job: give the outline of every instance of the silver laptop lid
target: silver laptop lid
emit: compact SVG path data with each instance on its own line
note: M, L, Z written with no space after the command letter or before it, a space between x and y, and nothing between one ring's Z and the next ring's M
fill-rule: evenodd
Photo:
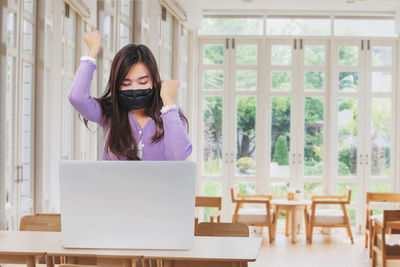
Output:
M143 249L189 249L193 246L195 205L195 182L196 166L194 162L186 161L60 161L60 202L62 225L62 245L66 247L87 248L120 248Z

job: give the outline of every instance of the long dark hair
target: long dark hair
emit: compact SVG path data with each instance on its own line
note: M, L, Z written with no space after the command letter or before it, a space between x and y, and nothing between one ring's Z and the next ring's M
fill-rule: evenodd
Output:
M151 51L147 46L140 44L129 44L118 51L113 60L110 72L110 75L105 92L100 98L94 98L100 103L103 116L103 124L109 131L109 135L105 147L105 154L108 159L108 152L113 153L118 159L139 160L137 142L132 132L128 115L129 111L119 104L117 98L117 94L124 79L134 64L142 63L148 68L155 93L149 105L145 107L145 114L153 119L156 126L156 130L151 143L159 142L164 135L163 123L160 110L163 106L163 102L160 96L161 85L161 81L156 61ZM179 109L179 117L187 123L187 132L189 128L187 119Z

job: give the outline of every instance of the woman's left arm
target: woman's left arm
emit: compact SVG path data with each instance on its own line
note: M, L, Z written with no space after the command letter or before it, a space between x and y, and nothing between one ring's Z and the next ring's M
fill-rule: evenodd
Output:
M192 152L192 145L187 135L186 130L186 122L180 118L178 109L170 109L160 115L163 121L164 131L164 136L165 152L166 160L185 160Z

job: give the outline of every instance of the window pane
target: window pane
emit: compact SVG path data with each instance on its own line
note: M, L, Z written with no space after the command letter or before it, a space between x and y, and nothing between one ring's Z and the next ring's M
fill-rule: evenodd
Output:
M391 188L390 184L386 183L375 183L370 185L370 192L382 193L386 193L391 191L390 188Z
M359 80L358 73L356 72L339 72L339 90L342 91L350 91L348 92L354 91L358 91L358 78Z
M257 64L257 45L247 44L239 44L237 47L236 64Z
M372 46L372 65L375 66L392 66L392 47Z
M104 40L105 48L109 50L113 50L113 28L113 20L111 16L107 15L104 18L104 30L103 28L104 34Z
M203 154L204 165L203 166L203 175L222 175L222 127L223 125L222 120L223 100L221 96L205 96L203 100L203 133L204 137L203 142L204 149Z
M392 73L390 72L372 72L372 91L375 92L391 92L392 90Z
M167 18L167 19L164 24L164 39L168 45L172 45L172 23L170 18Z
M391 162L390 153L391 155L391 117L392 113L391 106L391 98L386 97L386 98L380 97L382 98L372 98L371 107L371 117L372 121L371 138L371 176L383 176L387 177L390 176Z
M256 90L257 84L257 71L255 70L237 70L236 73L236 86L237 90Z
M131 1L133 0L121 0L121 13L129 17L131 16L132 7L132 3Z
M5 174L4 172L6 183L6 206L9 207L12 205L15 205L14 200L15 185L13 168L14 164L13 159L14 153L13 155L14 148L13 146L14 142L14 118L14 109L13 111L14 103L15 81L15 72L16 68L15 63L15 59L11 57L7 57L7 80L6 84L5 101L5 153Z
M304 87L306 91L318 91L325 90L324 73L325 72L319 71L306 71L305 73L305 77L304 79L305 83Z
M23 180L21 188L21 197L22 201L28 200L32 199L32 191L31 168L31 155L32 151L31 147L32 129L32 101L33 79L33 65L23 62L23 74L22 99L21 111L22 119L21 147L22 165L22 178Z
M13 47L15 47L16 43L16 14L14 13L8 13L7 22L7 34L8 38L7 40L7 44Z
M311 196L319 195L323 195L323 185L322 183L310 182L308 183L304 183L304 198L307 199L311 199Z
M29 13L33 14L35 2L34 0L24 0L24 10L28 11Z
M291 88L291 72L289 71L273 71L271 74L271 89L274 90L290 90Z
M291 59L292 47L289 45L272 45L271 48L271 64L274 65L291 65Z
M171 68L172 70L171 61L171 52L168 50L164 50L164 74L163 78L166 79L170 79L171 77Z
M344 195L345 193L346 188L350 189L351 191L351 202L353 202L357 200L357 185L353 183L339 183L338 186L338 195Z
M256 163L256 136L255 132L256 112L256 96L238 96L237 99L237 141L236 148L237 146L236 155L236 175L255 175Z
M202 184L202 196L218 197L222 196L222 183L217 181L203 181ZM210 216L217 212L218 208L215 208L207 207L205 208L201 208L200 207L202 216L199 219L199 221L210 221Z
M67 66L66 70L71 73L71 74L75 72L75 48L73 47L68 47L67 52Z
M304 60L304 64L307 66L320 66L325 65L325 46L321 45L306 45L305 48Z
M122 23L120 23L120 49L131 42L131 35L130 28L124 24Z
M70 16L67 20L67 40L68 40L74 43L75 42L76 26L76 16L75 12L70 12Z
M107 60L104 60L103 77L103 88L106 88L107 85L109 80L110 75L111 61Z
M345 18L335 18L334 23L334 35L339 36L369 36L373 37L388 36L396 36L395 29L395 23L394 18L380 19L367 19L360 17L359 19Z
M23 29L23 51L27 53L32 54L33 52L33 25L29 22L25 20L23 22L24 31Z
M219 90L223 89L223 70L204 70L203 75L203 89L208 90Z
M338 176L355 176L357 173L357 150L358 142L357 144L358 126L358 101L354 98L339 98L338 103L338 116L337 120L338 126Z
M326 18L268 18L266 23L267 27L267 35L306 35L323 36L330 35L330 18L328 17Z
M255 182L251 182L241 181L242 182L237 182L236 181L235 186L237 186L239 190L239 194L246 195L252 195L256 194L256 187Z
M204 45L203 48L203 64L223 64L224 60L223 47L222 45Z
M321 97L305 97L305 129L304 152L304 176L323 176L323 168L324 128L324 99Z
M263 20L260 16L260 18L203 18L202 27L199 31L199 35L263 35Z
M282 199L287 198L287 194L288 186L291 184L284 182L277 182L275 183L270 183L270 194L271 194L273 199Z
M106 3L111 6L114 6L114 0L106 0Z
M291 103L291 99L288 97L272 97L272 112L271 139L270 158L271 156L270 169L270 175L275 176L288 177L290 173L289 162L290 140Z
M339 49L339 65L342 66L358 66L359 58L359 50L358 46L340 46Z

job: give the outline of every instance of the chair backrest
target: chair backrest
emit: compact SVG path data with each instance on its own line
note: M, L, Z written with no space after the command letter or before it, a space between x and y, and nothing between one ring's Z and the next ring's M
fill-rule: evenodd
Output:
M383 213L383 220L384 228L389 228L393 229L400 230L400 210L384 210Z
M220 197L203 197L197 196L195 200L195 207L215 207L221 210L222 206L222 198Z
M255 198L259 198L263 199L272 200L272 195L259 195L255 194L251 195L240 194L237 187L233 187L235 188L231 188L231 196L232 202L237 202L238 199Z
M242 223L211 223L203 222L199 224L197 229L196 236L209 236L230 237L248 237L249 235L249 229L247 225Z
M367 192L366 195L366 203L367 205L371 203L372 202L381 202L400 203L400 193L377 193Z
M34 215L28 215L21 218L20 225L20 231L42 231L57 232L61 232L61 215L59 214L38 214Z
M344 195L344 199L345 199L347 204L350 204L351 202L351 198L352 190L348 188L346 188L345 191Z

